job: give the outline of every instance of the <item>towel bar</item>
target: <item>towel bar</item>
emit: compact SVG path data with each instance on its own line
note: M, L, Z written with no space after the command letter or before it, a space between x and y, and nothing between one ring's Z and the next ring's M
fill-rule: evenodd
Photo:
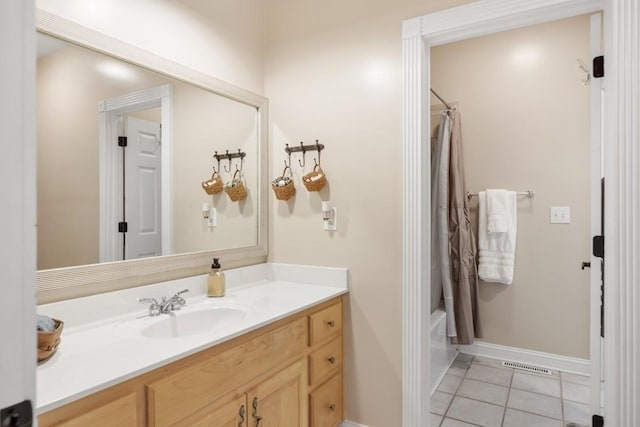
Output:
M523 195L528 197L529 198L533 198L535 194L535 191L533 190L527 190L525 191L518 192L515 194L519 195ZM473 197L478 196L478 193L475 193L467 192L467 198L470 199Z

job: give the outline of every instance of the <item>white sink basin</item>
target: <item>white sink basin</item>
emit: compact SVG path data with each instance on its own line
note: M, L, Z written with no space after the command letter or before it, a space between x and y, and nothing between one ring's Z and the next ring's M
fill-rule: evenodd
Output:
M203 333L211 330L219 326L224 323L241 320L246 316L246 312L236 308L210 308L202 310L189 312L174 312L167 314L160 315L161 319L153 324L146 327L141 331L142 336L150 338L178 338Z
M133 320L127 320L116 325L117 334L131 337L136 336L161 339L170 338L178 338L207 333L211 331L223 328L230 323L240 321L248 315L248 308L240 306L211 306L204 304L197 306L189 306L184 309L166 314L161 314L157 316L146 316Z

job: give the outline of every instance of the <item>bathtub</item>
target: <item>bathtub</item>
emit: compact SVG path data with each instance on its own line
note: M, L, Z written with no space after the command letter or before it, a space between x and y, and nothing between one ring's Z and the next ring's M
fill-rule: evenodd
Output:
M446 313L440 309L436 309L431 315L431 363L430 367L431 371L431 393L433 394L453 361L457 355L457 351L448 338L446 332Z

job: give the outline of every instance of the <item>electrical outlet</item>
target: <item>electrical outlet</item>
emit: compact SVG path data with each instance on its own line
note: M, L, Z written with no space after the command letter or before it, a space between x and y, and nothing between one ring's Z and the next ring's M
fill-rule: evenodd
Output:
M550 207L550 223L555 224L570 224L570 207L566 207Z

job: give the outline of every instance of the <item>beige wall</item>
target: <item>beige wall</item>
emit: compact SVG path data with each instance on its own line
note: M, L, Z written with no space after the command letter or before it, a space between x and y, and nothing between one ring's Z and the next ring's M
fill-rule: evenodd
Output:
M268 45L265 68L265 94L270 99L272 162L272 177L281 173L284 143L295 144L302 140L310 144L316 137L327 146L322 155L322 162L329 181L329 187L318 194L308 194L299 181L302 170L295 165L297 194L292 201L282 202L271 198L270 260L278 262L349 267L350 293L346 309L345 354L346 419L372 427L401 426L402 395L402 126L402 51L401 20L462 3L450 1L329 1L269 0L268 5ZM322 231L321 200L331 200L338 208L338 231L332 234ZM306 157L312 164L313 154Z
M473 192L489 188L504 188L516 190L535 189L534 199L518 198L518 231L514 282L509 286L480 282L480 312L485 342L589 359L589 270L581 271L581 262L589 259L590 89L579 82L584 76L576 68L576 57L589 62L589 16L583 16L432 48L431 68L433 88L448 101L456 102L461 113L464 145L464 162L467 188ZM570 206L572 224L549 224L549 206ZM477 198L472 198L471 205L476 230Z
M134 1L124 0L92 1L80 0L36 0L37 7L192 68L259 94L263 93L263 70L264 0L138 0Z

